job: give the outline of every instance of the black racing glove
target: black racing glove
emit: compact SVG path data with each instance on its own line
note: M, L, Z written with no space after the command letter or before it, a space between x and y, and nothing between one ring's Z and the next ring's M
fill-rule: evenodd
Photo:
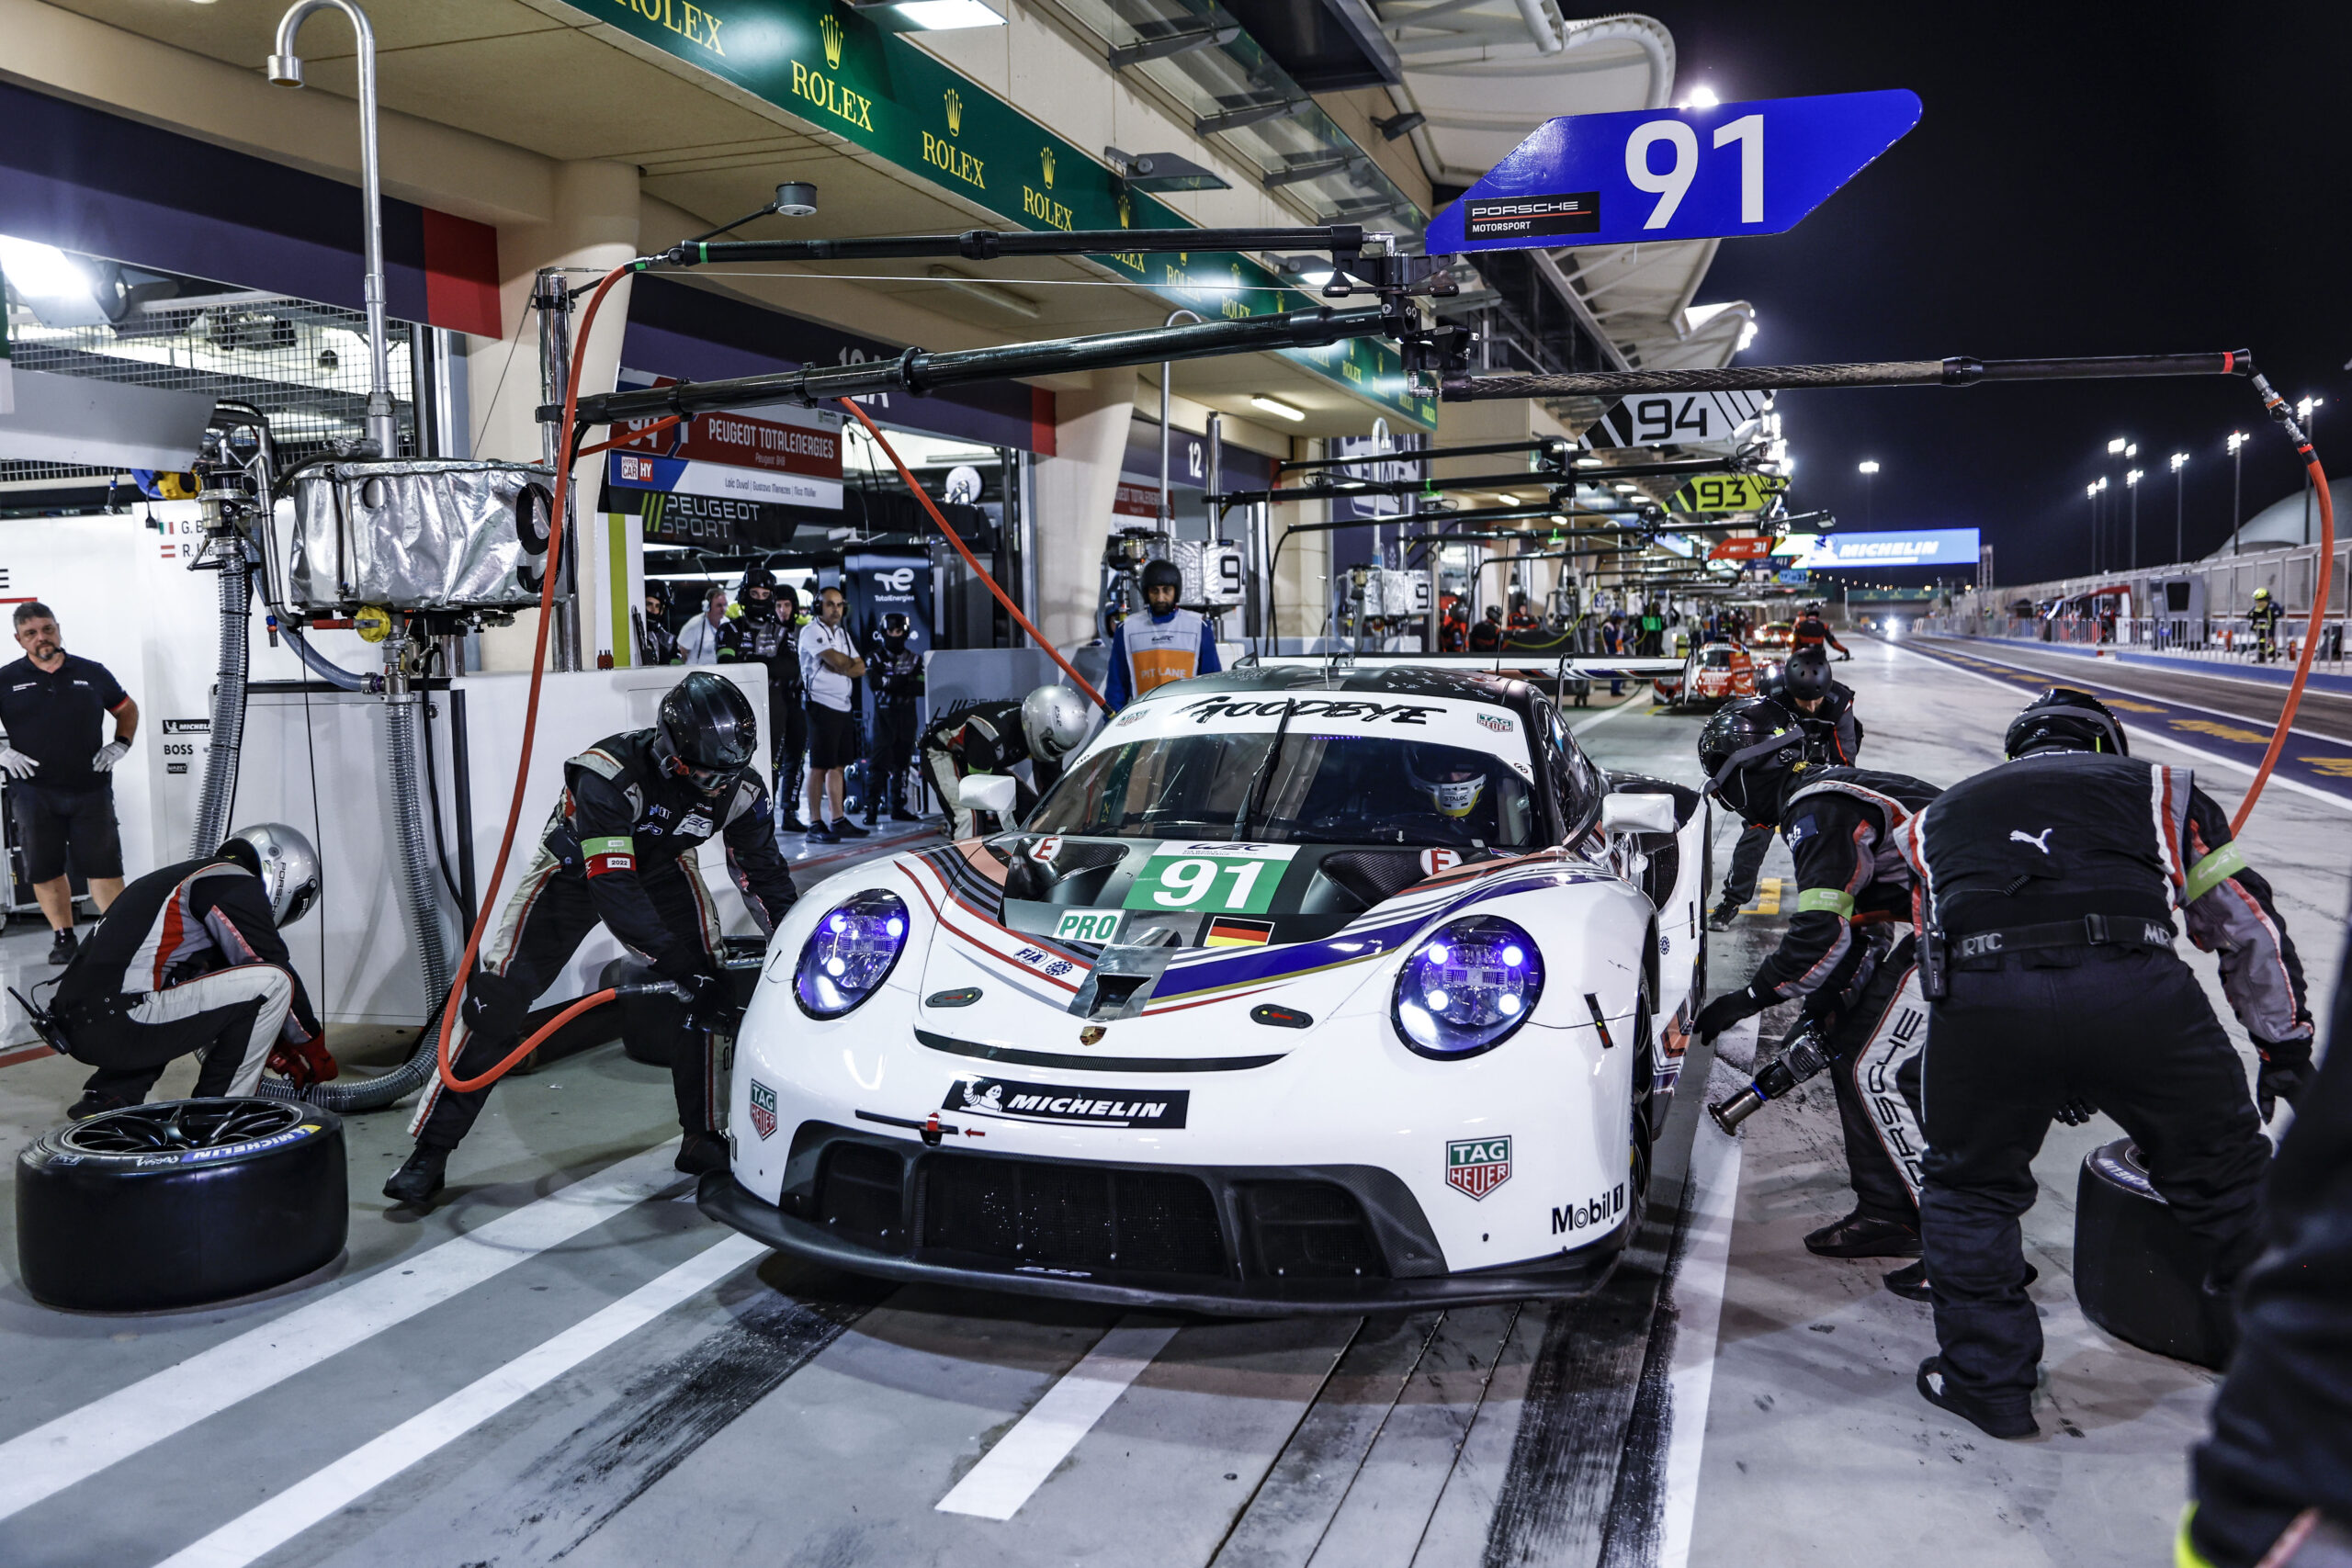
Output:
M732 981L724 976L703 972L679 983L684 994L687 1028L711 1032L732 1033L741 1020L741 1009L736 1004Z
M2068 1126L2078 1126L2086 1123L2097 1112L2097 1108L2077 1096L2069 1100L2059 1107L2054 1114L2057 1121Z
M2259 1115L2266 1123L2272 1119L2278 1100L2294 1107L2313 1074L2309 1042L2272 1043L2255 1041L2261 1062L2256 1083L2256 1096Z
M1752 985L1738 991L1716 998L1699 1013L1692 1026L1692 1035L1702 1041L1710 1041L1739 1021L1762 1011L1771 1005L1771 998L1758 998Z
M684 947L675 947L655 957L652 966L656 974L664 979L683 983L698 976L708 976L711 972L708 962Z

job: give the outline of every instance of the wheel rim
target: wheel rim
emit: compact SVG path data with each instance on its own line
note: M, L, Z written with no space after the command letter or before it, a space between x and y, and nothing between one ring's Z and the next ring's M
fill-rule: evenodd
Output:
M64 1130L58 1142L67 1150L87 1155L130 1155L221 1147L265 1138L295 1126L309 1113L307 1108L283 1101L239 1099L187 1100L131 1107L100 1113Z

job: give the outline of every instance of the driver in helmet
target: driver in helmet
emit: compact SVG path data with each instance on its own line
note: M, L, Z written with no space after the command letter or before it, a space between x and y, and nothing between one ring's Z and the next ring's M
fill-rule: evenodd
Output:
M1925 1007L1914 975L1913 878L1899 852L1900 834L1940 791L1917 777L1817 763L1799 716L1771 698L1751 697L1726 703L1703 727L1698 746L1709 794L1752 826L1777 827L1794 862L1795 887L1783 892L1783 908L1793 912L1780 944L1758 966L1749 985L1711 1000L1692 1022L1691 1033L1705 1040L1781 1002L1801 1001L1826 1035L1855 1208L1850 1213L1806 1235L1805 1247L1818 1256L1846 1258L1920 1257L1918 1192L1925 1146L1917 1103L1918 1049L1924 1042ZM1890 1290L1926 1301L1925 1269L1915 1266L1886 1276Z
M1470 821L1487 797L1489 778L1485 760L1470 750L1434 743L1408 745L1403 757L1408 784L1443 818L1462 825L1465 837L1472 835ZM1490 810L1480 818L1483 822L1492 818Z
M939 718L923 736L924 772L951 814L950 835L960 841L982 830L982 815L959 804L960 780L973 773L1009 773L1023 760L1030 763L1031 780L1017 781L1015 817L1025 817L1039 796L1059 781L1066 760L1088 739L1094 718L1088 704L1069 687L1056 684L1035 688L1023 699L983 702L960 707ZM998 822L996 831L1012 825Z
M202 1056L193 1093L197 1098L253 1095L266 1066L301 1085L335 1077L339 1068L323 1045L323 1031L277 929L307 913L319 891L318 862L310 843L291 828L271 824L243 829L209 854L150 873L128 885L65 969L51 1004L55 1029L74 1057L96 1067L68 1115L75 1121L146 1100L168 1061L193 1053Z
M729 1145L710 1122L718 1070L715 1027L731 1024L730 987L723 971L724 941L717 908L697 870L695 855L710 837L723 837L731 874L762 933L771 933L798 895L776 844L770 796L759 775L755 713L737 685L715 672L696 670L664 694L655 727L611 735L564 763L564 789L469 982L451 1043L451 1065L459 1078L477 1077L503 1058L523 1037L527 1011L600 921L628 948L650 960L657 976L683 986L688 998L673 1013L670 1055L678 1115L684 1135L675 1166L694 1175L726 1168ZM397 1202L424 1204L444 1184L447 1157L470 1128L494 1085L458 1094L434 1077L410 1126L418 1146L383 1189Z
M1125 618L1113 633L1104 700L1110 712L1117 713L1130 702L1172 682L1221 671L1212 623L1197 613L1178 607L1182 574L1172 562L1156 559L1145 563L1141 580L1148 615Z

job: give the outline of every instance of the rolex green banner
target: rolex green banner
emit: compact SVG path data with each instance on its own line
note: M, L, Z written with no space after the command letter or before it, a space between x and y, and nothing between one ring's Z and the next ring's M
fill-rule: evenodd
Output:
M1113 171L982 87L834 0L719 0L716 7L677 0L571 0L578 8L940 185L978 201L1011 223L1030 229L1186 228L1187 220L1148 194L1125 192ZM1282 285L1254 261L1228 252L1102 257L1142 287L1207 319L1269 315L1321 302ZM1391 344L1356 338L1327 348L1283 351L1325 377L1424 429L1435 428L1435 405L1408 393L1400 357Z

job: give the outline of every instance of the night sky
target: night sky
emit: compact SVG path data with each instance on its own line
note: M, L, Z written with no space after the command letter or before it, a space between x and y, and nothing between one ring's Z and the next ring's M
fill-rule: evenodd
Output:
M2352 6L2328 5L1761 5L1708 1L1641 6L1673 29L1679 51L1678 102L1701 83L1727 101L1907 86L1924 100L1921 124L1787 235L1725 242L1698 298L1753 301L1761 329L1741 363L2098 355L2248 348L2286 398L2324 397L2315 436L2331 475L2352 472L2352 141L2344 118L2352 59ZM2123 493L2121 465L2104 452L2111 436L2131 435L2140 446L2140 562L2176 559L2173 451L2189 452L2183 501L2188 554L2199 557L2226 540L2232 519L2231 430L2254 435L2244 460L2245 515L2300 488L2299 466L2242 379L2177 380L1782 394L1799 507L1829 506L1846 527L1981 526L2007 585L2090 570L2090 510L2084 488L2106 471ZM1866 516L1861 458L1883 464Z

